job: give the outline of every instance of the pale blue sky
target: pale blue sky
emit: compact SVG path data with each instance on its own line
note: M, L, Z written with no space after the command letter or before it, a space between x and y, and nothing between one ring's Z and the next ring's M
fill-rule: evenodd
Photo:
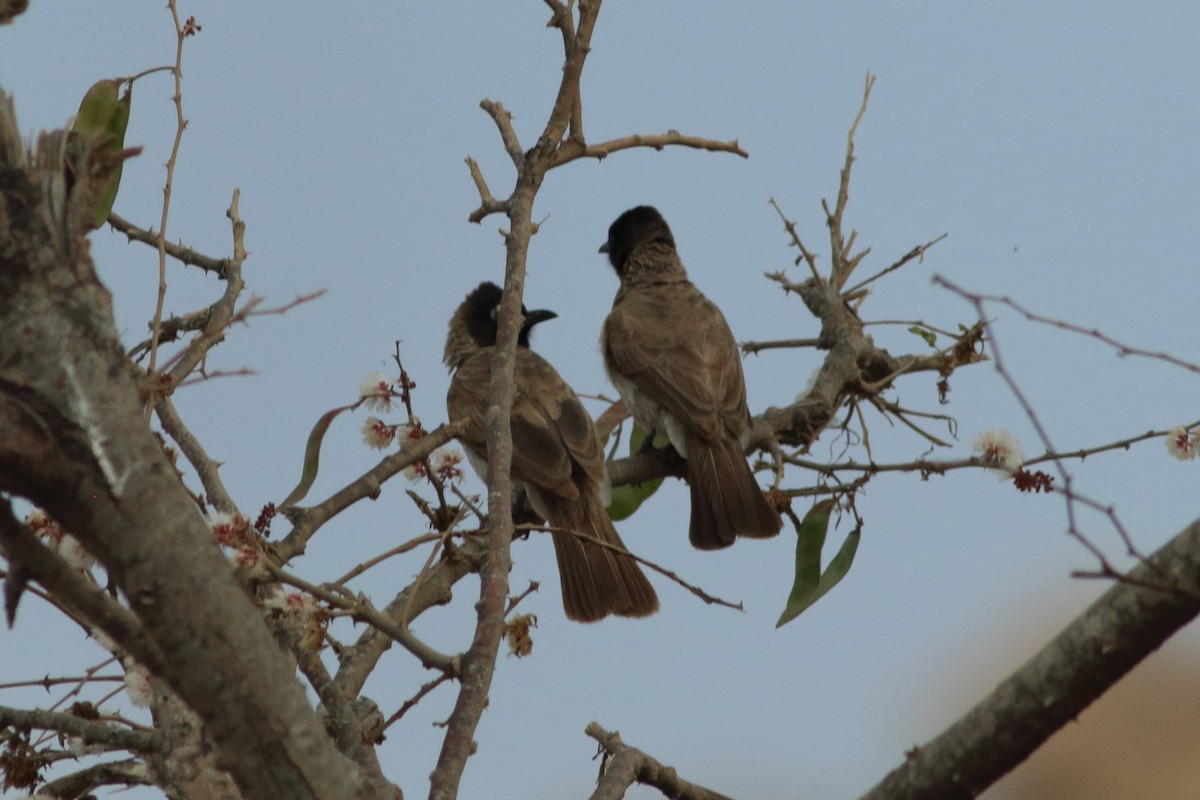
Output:
M832 197L867 70L879 77L859 134L848 221L871 251L863 278L945 231L950 235L924 259L879 283L862 308L864 319L920 319L947 329L974 320L966 303L929 283L933 273L1154 350L1195 358L1196 226L1200 216L1199 6L1194 4L877 2L604 5L583 80L585 131L591 141L668 130L741 142L750 159L683 149L627 152L551 172L535 207L544 224L531 249L526 304L558 311L534 344L581 393L607 392L596 342L617 281L597 248L616 214L638 203L656 204L670 223L695 283L722 307L739 340L816 336L817 326L801 305L760 276L789 266L794 254L767 199L776 198L826 265L828 249L819 200ZM512 170L480 99L504 103L526 148L543 126L560 75L561 45L541 2L478 4L187 5L204 28L184 49L184 134L167 234L216 257L230 251L225 209L236 186L247 227L246 287L273 306L325 287L325 299L232 331L208 367L259 373L188 388L177 395L180 411L208 449L245 514L284 496L296 481L305 436L323 411L353 401L365 373L387 369L398 338L427 425L442 422L447 375L440 362L446 319L470 287L503 276L502 218L466 222L479 201L462 159L476 157L497 197L511 190ZM866 521L858 561L844 583L789 627L772 628L790 588L794 533L706 554L686 545L687 488L674 481L620 531L630 547L719 595L745 601L746 614L705 607L673 584L654 578L664 609L651 620L582 626L563 620L550 544L542 538L515 546L514 589L542 580L526 609L539 615L533 658L501 658L462 796L500 798L584 795L597 772L583 727L594 719L704 786L743 797L856 797L1032 653L1018 631L1062 625L1106 587L1068 577L1095 564L1068 538L1060 499L1022 496L987 473L958 473L924 482L917 475L879 475L858 502ZM1194 376L1159 362L1120 359L1095 341L1028 324L1008 310L992 308L1003 353L1060 449L1073 449L1198 419ZM169 14L156 3L41 3L0 32L0 78L26 131L62 125L92 81L170 63L175 49ZM1113 504L1140 546L1149 552L1195 517L1196 463L1175 463L1158 440L1074 466L1080 491ZM398 480L324 529L298 570L324 580L424 529ZM127 168L116 212L143 226L156 226L175 117L168 75L138 82L127 144L146 148ZM1004 427L1039 454L1031 427L993 369L985 364L954 375L950 406L939 407L932 376L904 378L896 395L908 406L956 415L960 442L942 457L967 456L974 433ZM100 652L27 600L15 631L0 633L0 682L77 668ZM142 339L157 283L156 254L105 229L93 236L94 254L128 344ZM388 733L384 764L410 797L423 796L453 695L443 687ZM820 361L817 352L769 351L745 362L752 410L789 403ZM377 459L358 439L362 416L334 423L311 501L326 497ZM477 582L461 582L453 607L426 614L414 629L444 651L466 646ZM426 679L409 657L392 653L366 689L388 715ZM193 312L217 296L216 281L171 264L168 312ZM924 452L923 441L869 417L875 458L907 462ZM382 603L420 568L417 560L376 568L358 586ZM925 346L901 327L876 329L877 340L898 354ZM1085 515L1086 530L1113 558L1122 551L1103 519ZM1167 649L1197 652L1191 630ZM828 435L812 448L816 459L830 456Z

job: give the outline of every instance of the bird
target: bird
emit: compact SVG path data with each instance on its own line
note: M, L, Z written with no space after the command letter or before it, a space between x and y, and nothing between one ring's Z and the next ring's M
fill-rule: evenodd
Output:
M513 446L511 465L514 493L523 489L533 510L549 523L557 560L565 615L572 620L591 623L607 616L644 617L658 611L659 601L654 589L624 545L606 511L607 478L603 450L592 419L570 386L563 380L553 366L529 347L530 332L535 325L558 316L547 310L528 311L522 306L524 320L519 333L514 372L515 386L510 422ZM486 427L492 359L497 338L497 313L503 290L493 282L484 282L469 293L450 319L443 360L453 373L447 397L448 419L463 426L459 437L476 472L486 481ZM585 541L572 533L584 534L619 550Z
M728 548L738 537L767 538L778 534L782 522L758 485L744 455L750 428L745 385L737 343L721 311L689 280L668 224L654 207L643 205L625 211L610 226L607 240L601 247L621 281L601 335L601 348L607 374L636 421L648 432L647 441L662 433L686 463L691 502L689 541L700 550Z

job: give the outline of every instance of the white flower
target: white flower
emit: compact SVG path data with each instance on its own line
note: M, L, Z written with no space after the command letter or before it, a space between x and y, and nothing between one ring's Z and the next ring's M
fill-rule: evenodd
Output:
M264 556L261 550L252 545L245 545L236 549L227 556L230 562L245 573L248 578L267 578L270 574L264 564Z
M406 479L413 483L417 483L425 477L425 470L423 462L417 461L405 468L402 473Z
M1166 444L1169 454L1182 461L1193 459L1197 456L1197 448L1200 443L1200 431L1194 436L1190 435L1187 429L1182 426L1176 426L1167 435Z
M360 386L360 397L365 401L365 405L369 410L381 412L390 412L392 408L392 394L391 383L383 373L375 372L365 377Z
M436 474L443 480L459 480L464 476L459 465L463 458L462 453L456 449L450 448L441 448L435 452L430 460L431 466Z
M371 416L364 421L362 428L363 441L369 446L375 449L382 450L388 447L397 437L397 426L389 425L385 423L377 417Z
M1002 479L1006 479L1019 470L1024 462L1024 453L1018 442L1006 431L994 429L977 435L973 441L973 448L985 466L997 469L1001 472Z
M263 600L263 605L268 608L278 609L287 614L302 617L307 617L317 610L318 606L316 599L310 595L297 591L285 591L279 590Z

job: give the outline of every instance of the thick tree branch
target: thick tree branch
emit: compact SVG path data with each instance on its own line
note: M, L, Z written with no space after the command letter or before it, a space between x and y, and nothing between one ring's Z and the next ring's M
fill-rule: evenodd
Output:
M136 760L130 759L121 761L100 763L48 782L38 789L38 796L46 796L56 798L81 798L90 796L93 791L103 786L123 786L127 787L153 784L152 775L146 765Z
M259 615L236 581L198 512L144 421L138 390L128 372L112 316L110 297L95 274L84 236L91 203L67 179L63 171L87 169L88 143L68 141L64 165L52 134L40 139L32 168L10 144L21 140L7 97L0 97L0 297L0 337L7 353L0 365L0 489L29 497L69 529L101 561L163 656L161 677L196 711L213 743L248 798L337 798L355 795L375 797L387 791L365 780L353 765L337 753Z
M31 530L15 518L8 503L0 500L0 549L14 568L19 567L29 578L37 581L60 603L89 625L102 632L141 663L154 670L160 670L163 658L162 653L148 637L141 623L126 609L43 544Z
M1200 612L1200 519L1188 527L1112 587L1039 652L957 722L933 740L907 754L904 763L863 796L861 800L951 800L973 798L1022 761Z
M532 210L534 199L553 160L579 99L579 82L601 0L582 0L578 7L578 24L574 36L564 35L565 61L558 94L544 130L536 145L519 160L513 152L514 137L507 136L503 118L493 111L503 140L518 169L514 191L506 204L510 226L506 241L505 291L497 315L498 328L487 413L489 552L480 572L481 585L475 636L462 661L461 688L447 724L443 746L431 778L430 800L449 800L457 796L459 781L473 747L473 734L486 704L504 626L513 533L511 477L512 440L509 419L513 403L516 341L523 320L521 313L527 253L533 231Z
M85 744L97 744L141 754L156 752L162 745L163 738L160 734L129 730L104 723L85 719L71 714L45 711L29 711L0 706L0 727L11 726L22 728L50 730L67 735L80 737Z

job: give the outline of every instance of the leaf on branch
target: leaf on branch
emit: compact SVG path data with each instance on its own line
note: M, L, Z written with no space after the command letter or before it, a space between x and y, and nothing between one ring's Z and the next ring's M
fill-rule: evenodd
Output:
M291 506L303 499L314 482L318 474L320 449L323 438L334 418L343 412L355 406L349 405L331 410L323 415L314 426L308 438L303 464L301 481L279 506Z
M828 565L825 571L821 573L821 555L827 534L830 517L834 504L832 498L817 502L805 516L799 527L796 555L796 570L794 584L785 608L776 624L777 629L798 616L837 584L847 573L854 559L861 536L861 523L850 532L838 552Z
M917 326L910 326L907 331L921 338L931 347L936 349L937 335L933 331Z
M644 501L654 494L664 481L661 477L639 484L618 486L612 488L610 505L606 509L612 521L621 521L633 515ZM628 452L632 455L638 452L642 446L647 432L635 422L630 433Z
M120 80L106 79L97 82L90 88L81 102L72 129L72 133L85 135L89 134L105 138L97 151L106 158L87 179L94 194L91 223L93 230L101 227L107 219L117 196L122 173L123 161L122 151L131 109L131 87L126 89L124 96L119 97Z

